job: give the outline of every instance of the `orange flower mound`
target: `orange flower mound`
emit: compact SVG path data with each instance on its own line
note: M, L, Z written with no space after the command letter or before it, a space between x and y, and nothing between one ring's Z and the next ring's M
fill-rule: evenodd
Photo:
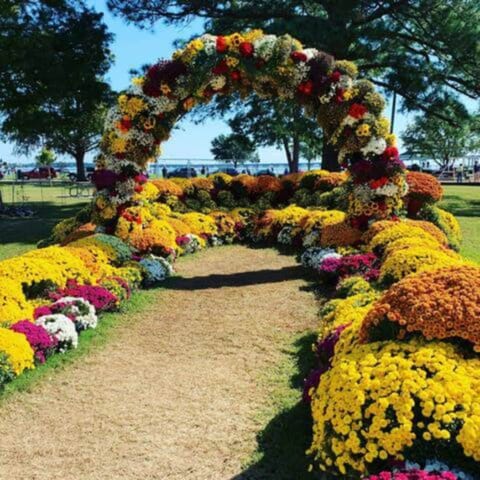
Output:
M191 233L191 229L188 224L187 224L180 219L179 218L171 217L167 217L166 220L174 230L177 237L183 236L187 235Z
M257 177L255 185L253 187L253 194L259 196L269 192L273 192L277 193L281 191L283 187L282 182L278 178L268 175L262 175Z
M256 183L256 178L252 176L248 175L243 175L243 174L233 178L230 184L230 188L233 193L239 196L249 196L253 191L255 187Z
M443 245L448 245L448 240L446 236L437 226L430 222L427 221L408 219L402 221L414 227L419 227L436 239L440 243ZM368 243L379 233L386 229L399 224L400 220L379 220L381 221L374 222L364 234L362 238L363 242Z
M292 173L285 175L283 175L280 179L284 187L288 190L297 189L304 174L299 172L297 173Z
M343 172L331 172L330 174L324 177L319 177L315 182L315 190L323 192L329 191L343 184L347 180L347 175Z
M199 177L200 178L192 178L191 181L192 185L198 190L205 190L209 192L213 190L214 188L214 183L212 179Z
M96 225L92 223L87 223L82 225L68 235L60 245L66 245L72 242L89 236L95 234Z
M407 278L393 285L374 306L364 319L360 332L360 339L364 342L387 339L393 336L400 339L411 333L421 333L427 340L460 338L471 343L475 351L480 352L480 268L475 266L453 266L423 273Z
M344 246L351 246L359 243L362 238L362 231L352 227L347 221L337 223L324 225L321 232L321 238L320 240L321 246L327 247Z
M428 203L433 203L438 201L442 198L443 192L443 188L437 179L433 176L425 173L408 171L406 178L409 189L407 197L410 199L417 200Z
M165 179L158 179L150 181L158 190L160 196L169 196L171 195L179 197L183 195L183 191L181 187L173 181Z

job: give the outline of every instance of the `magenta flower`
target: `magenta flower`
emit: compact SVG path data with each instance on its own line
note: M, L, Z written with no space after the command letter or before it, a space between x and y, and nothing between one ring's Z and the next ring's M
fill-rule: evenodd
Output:
M36 360L40 363L44 363L47 357L52 354L58 343L57 339L53 337L41 326L33 323L27 320L23 320L11 325L10 329L16 332L24 334L35 353Z

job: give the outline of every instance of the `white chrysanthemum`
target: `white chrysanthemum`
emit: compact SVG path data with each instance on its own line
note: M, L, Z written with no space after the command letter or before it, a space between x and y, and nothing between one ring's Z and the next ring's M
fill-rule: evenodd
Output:
M276 35L266 35L256 40L253 42L254 48L254 55L264 60L269 60L273 53L277 39Z
M366 156L369 154L373 154L378 155L384 152L387 146L385 139L380 137L372 137L366 145L362 149L361 147L361 152Z
M47 315L37 318L35 322L37 325L41 326L54 337L56 338L59 344L59 351L63 352L70 348L76 348L78 345L78 334L73 323L69 318L62 314L53 314L51 315Z
M306 250L301 257L301 263L304 267L314 269L318 269L322 261L328 258L340 258L343 256L335 252L335 250L329 248L313 247Z
M83 298L67 296L61 298L54 303L52 306L60 308L65 304L65 309L64 313L68 312L69 315L73 315L75 318L75 324L82 329L96 328L98 321L95 308L92 304Z
M293 237L292 239L293 228L290 226L284 226L280 231L277 236L277 242L281 244L287 245L291 245L292 243Z
M304 237L302 242L304 247L306 248L311 247L319 243L320 237L320 232L316 230L312 230L311 232L307 233Z
M399 190L398 186L392 183L388 183L388 184L374 190L375 194L378 195L390 197L393 197L397 195Z
M306 55L307 61L309 61L318 55L319 51L317 49L313 48L308 48L300 51L302 53Z
M204 44L204 50L207 55L212 55L216 53L216 45L217 37L213 35L209 34L205 34L200 37Z

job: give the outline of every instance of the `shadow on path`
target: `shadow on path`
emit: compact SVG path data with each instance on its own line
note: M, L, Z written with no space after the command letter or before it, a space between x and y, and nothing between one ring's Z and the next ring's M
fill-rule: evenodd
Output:
M305 278L305 270L299 265L297 266L286 267L279 269L269 269L249 271L229 274L214 274L189 278L177 277L170 277L167 281L162 284L163 288L175 290L193 290L216 289L227 287L237 287L271 283L275 283L297 279Z

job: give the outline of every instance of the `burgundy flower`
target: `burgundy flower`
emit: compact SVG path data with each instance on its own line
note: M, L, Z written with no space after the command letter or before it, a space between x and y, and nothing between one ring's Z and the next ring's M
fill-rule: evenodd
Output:
M99 170L95 170L92 175L92 181L97 189L98 190L105 189L109 189L114 186L118 178L117 174L110 170L101 169Z

